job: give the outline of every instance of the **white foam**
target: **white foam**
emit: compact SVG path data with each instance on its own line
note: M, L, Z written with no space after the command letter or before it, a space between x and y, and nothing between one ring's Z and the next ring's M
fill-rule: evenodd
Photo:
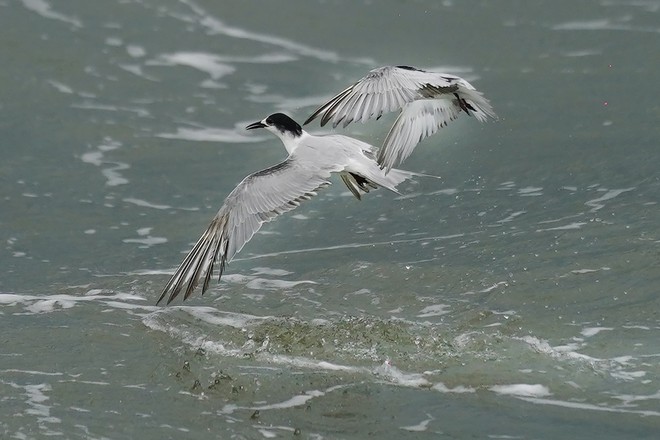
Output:
M592 364L599 362L600 359L591 357L577 352L576 350L582 347L576 343L572 343L556 346L551 346L547 341L538 339L538 338L531 336L523 336L520 340L530 345L535 351L560 359L568 359L586 361Z
M264 141L265 137L243 135L235 129L213 128L188 128L178 127L176 133L159 133L154 136L166 139L172 139L193 141L210 142L235 143L254 143Z
M429 423L434 420L434 418L427 414L429 418L415 425L400 427L400 429L412 432L422 432L427 431Z
M506 181L499 184L498 190L511 190L511 189L515 188L516 185L514 181Z
M26 296L14 294L0 294L0 304L9 305L15 305L20 302L23 302Z
M212 79L206 79L200 83L200 87L204 88L215 89L225 89L229 87L225 84L221 83Z
M522 188L518 189L518 194L522 196L538 196L542 195L542 192L543 188L541 187L524 187L526 188Z
M105 142L97 147L97 150L85 153L79 158L84 162L102 168L101 172L107 180L106 183L107 186L116 186L129 183L128 179L122 176L120 172L131 167L127 163L112 161L108 161L104 160L105 152L114 150L120 147L120 143L111 139L105 139Z
M646 371L624 371L610 371L610 375L615 378L626 381L631 381L645 377L647 373Z
M26 310L35 314L52 312L57 309L67 309L71 308L75 306L75 301L58 299L46 299L48 300L37 301L32 304L27 306Z
M597 190L605 192L602 196L585 202L585 205L592 207L591 212L595 212L601 209L605 206L602 202L612 199L618 196L623 193L632 191L636 189L636 187L629 187L631 188L617 189L612 190L602 189Z
M260 411L276 409L284 409L298 407L306 404L310 400L317 397L322 397L334 391L348 386L347 384L345 385L335 385L323 391L315 390L306 391L302 394L294 396L287 400L270 404L266 404L248 407L241 407L234 404L227 404L220 411L221 414L231 414L237 410L241 409L248 410L258 410Z
M607 271L611 269L608 267L602 267L598 269L586 269L588 268L572 270L571 273L576 274L585 274L602 271Z
M583 329L580 333L585 337L591 337L603 331L610 331L614 330L614 328L608 327L588 327Z
M639 395L623 394L612 396L616 399L621 400L627 407L637 402L647 401L652 400L656 400L660 401L660 390L653 394L643 395Z
M517 211L510 214L506 217L503 219L497 221L497 223L505 223L513 221L513 220L519 216L527 213L527 211L523 211Z
M581 229L582 227L583 226L587 224L586 222L573 222L568 224L561 226L549 228L537 229L536 232L552 231L567 230L572 230Z
M459 385L453 388L449 388L443 382L438 382L431 387L431 389L444 393L475 393L476 389L469 387Z
M580 214L575 214L561 217L559 218L541 221L537 222L540 224L556 223L565 221L565 220L578 218L583 216L583 213L578 213Z
M352 373L368 373L373 372L369 369L364 367L358 367L342 365L325 361L305 358L303 357L296 357L280 355L269 355L264 353L265 360L276 363L303 368L319 370L336 371L340 371Z
M526 336L519 339L529 344L537 351L548 355L556 359L584 362L591 368L602 373L611 375L611 377L625 381L632 381L641 379L647 375L647 371L639 370L627 371L623 368L628 368L635 365L633 357L628 355L605 359L596 358L577 352L579 348L586 346L586 343L574 342L552 347L546 342L530 336ZM603 330L614 330L609 328L598 328L594 330L588 328L584 330L583 337L589 337ZM584 341L579 338L574 338L578 341Z
M94 151L85 153L81 156L81 160L86 163L88 163L96 166L100 166L104 162L102 160L103 156L103 152L99 151Z
M568 57L580 57L593 56L602 54L602 50L587 49L583 49L585 50L580 50L566 51L562 52L562 55Z
M105 39L105 43L109 46L115 47L119 47L123 45L123 41L121 38L117 37L108 37Z
M246 285L247 288L257 290L278 290L289 289L297 286L301 284L318 284L315 282L310 280L290 281L274 279L258 278L254 278L249 281Z
M508 286L508 282L504 281L500 281L502 282L497 282L490 286L479 291L479 293L487 293L492 291L500 286ZM515 311L512 311L508 312L502 312L505 313L515 314Z
M52 6L44 0L20 0L27 9L36 13L45 18L61 21L72 25L78 28L82 27L81 21L77 18L53 11Z
M422 374L414 373L405 373L397 368L388 360L373 370L375 375L395 384L410 387L416 387L431 386L428 380L424 378Z
M498 394L528 397L543 397L551 395L550 391L546 386L539 384L509 384L507 385L496 385L489 388L492 391Z
M47 404L49 397L45 394L53 389L51 385L46 383L25 385L2 380L0 384L9 386L15 389L23 389L23 394L26 398L27 409L20 413L13 414L20 417L27 415L35 417L41 433L46 436L53 435L62 435L61 432L52 431L46 424L57 424L61 423L61 419L55 417L50 414L51 406Z
M73 308L78 302L95 301L101 301L111 306L111 301L115 301L119 304L122 304L124 308L135 308L140 307L126 302L135 300L144 301L144 298L135 295L120 293L108 295L90 295L80 296L64 294L44 295L29 295L7 294L0 294L0 304L10 306L14 306L23 305L28 314L36 314L49 313L64 309Z
M267 430L263 428L258 428L257 431L265 438L276 438L278 435L274 432Z
M592 20L571 21L555 25L551 28L554 30L602 30L611 29L612 24L609 19L596 19Z
M349 366L345 366L325 361L319 361L316 365L318 368L331 371L342 371L353 372L361 370L361 369Z
M239 39L245 39L279 47L300 55L316 58L323 61L336 62L341 60L341 57L335 52L314 48L291 40L274 35L257 33L240 28L227 25L191 0L181 0L181 2L189 6L193 12L199 16L198 22L207 29L208 33L212 35L217 34ZM360 63L371 66L379 64L372 59L360 58L362 59L347 59L347 60Z
M43 393L52 390L52 387L48 384L44 383L42 384L26 385L25 390L28 397L28 404L33 407L31 410L27 410L26 413L47 417L50 415L49 411L49 407L41 403L50 399Z
M202 52L177 52L169 54L162 54L157 59L146 62L147 65L160 65L171 66L178 65L187 66L203 72L209 75L212 79L217 80L227 75L234 73L236 69L234 66L222 62L220 57L213 54Z
M160 308L158 313L170 313L169 311L178 310L183 311L200 320L209 324L227 326L241 329L251 324L274 318L269 316L259 316L220 311L212 307L184 306L174 306L166 309Z
M635 414L646 416L660 416L660 411L646 410L634 410L622 408L617 408L591 404L571 401L565 401L542 398L519 396L520 399L531 403L556 406L573 409L579 409L609 412Z
M10 369L3 369L5 370L0 370L0 372L8 374L11 373L15 374L16 373L32 375L57 376L61 376L64 374L60 372L48 372L36 370L32 370Z
M117 66L130 73L147 80L152 81L159 81L156 77L151 76L144 73L141 66L137 64L129 64L122 63Z
M417 317L422 318L444 315L450 312L447 309L451 306L444 304L438 304L434 305L428 306L419 311Z
M118 309L131 310L135 311L136 310L142 310L152 312L160 309L160 307L156 306L136 304L127 303L125 302L108 300L103 302L106 306Z
M327 95L321 96L313 96L293 97L276 94L265 94L263 89L255 89L251 95L248 95L246 99L251 102L264 104L268 104L274 108L285 111L290 111L293 109L297 109L314 106L317 106L319 102L327 101L331 96ZM330 131L325 132L324 128L319 130L315 130L315 134L321 134L330 133Z
M102 381L98 381L80 380L77 379L73 380L63 380L59 382L82 384L100 386L110 386L111 384L112 383Z
M267 267L254 267L250 270L256 275L260 275L281 276L285 276L293 273L293 272L281 269L275 269Z
M123 198L122 201L136 205L142 207L147 207L149 208L163 210L172 209L172 206L168 205L164 205L154 204L141 199L133 198Z
M654 26L636 26L628 23L631 18L628 16L624 16L616 20L605 19L583 20L565 22L552 26L552 29L562 31L566 30L571 31L603 31L601 30L627 31L647 33L660 33L660 29Z
M138 58L142 57L146 55L146 51L142 46L131 44L130 44L126 46L126 50L129 55L134 58Z
M429 195L454 195L458 193L458 189L452 188L447 188L449 189L445 189L434 191L427 194Z
M268 404L254 407L249 409L260 410L282 409L295 407L304 405L308 401L315 397L320 397L325 395L327 393L315 390L314 390L312 391L308 391L304 394L295 396L285 401L272 404Z
M60 92L66 94L71 94L73 93L73 89L67 85L63 83L53 80L48 80L47 82Z
M81 103L72 104L71 107L79 109L88 110L108 111L113 112L127 112L134 113L140 117L149 117L150 113L147 109L138 107L132 107L98 104L90 102L85 102Z
M155 237L149 235L143 238L133 238L123 239L122 242L127 243L134 243L142 245L140 248L147 248L156 245L166 243L168 240L164 237Z

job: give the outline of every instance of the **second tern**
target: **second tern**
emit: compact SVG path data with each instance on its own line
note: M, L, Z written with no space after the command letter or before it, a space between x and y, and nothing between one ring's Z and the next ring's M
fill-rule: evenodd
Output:
M451 74L430 72L408 66L386 66L371 70L367 75L332 98L320 107L305 121L304 126L320 116L321 127L331 121L334 128L343 123L344 128L353 121L365 122L374 117L378 119L385 113L401 110L384 142L377 159L381 167L388 171L405 160L420 141L433 134L459 116L461 112L475 116L480 122L496 116L488 100L465 79Z

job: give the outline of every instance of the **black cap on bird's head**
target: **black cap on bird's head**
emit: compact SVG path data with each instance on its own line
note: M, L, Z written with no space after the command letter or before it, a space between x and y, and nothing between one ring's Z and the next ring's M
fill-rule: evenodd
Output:
M289 133L294 136L298 136L302 135L302 127L296 122L288 116L282 113L275 113L262 120L251 124L246 127L247 130L262 128L269 128L271 127L276 129L282 133Z

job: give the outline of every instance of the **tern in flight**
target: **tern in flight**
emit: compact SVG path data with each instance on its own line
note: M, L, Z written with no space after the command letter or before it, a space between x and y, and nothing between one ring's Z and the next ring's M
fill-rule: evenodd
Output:
M367 75L332 98L320 107L305 121L304 126L320 116L321 127L331 121L334 129L342 122L344 127L354 121L364 122L374 117L378 119L385 113L401 110L388 134L378 155L377 162L387 172L405 160L420 141L432 135L458 117L461 112L474 116L481 122L496 116L488 100L467 81L460 77L450 74L431 72L407 66L386 66L371 70Z
M202 294L207 290L216 261L219 267L219 280L227 263L235 256L260 228L263 223L271 221L279 215L296 208L301 202L317 194L318 190L330 184L331 173L338 173L353 195L360 199L361 192L366 193L371 189L383 187L398 194L396 185L417 174L393 168L388 174L377 163L374 156L375 147L351 137L340 135L315 136L304 131L298 123L282 113L275 113L260 121L246 126L248 130L264 128L280 138L289 154L286 160L276 165L249 175L229 194L208 227L182 262L161 293L158 303L167 297L168 304L183 291L185 301L199 283L203 281Z

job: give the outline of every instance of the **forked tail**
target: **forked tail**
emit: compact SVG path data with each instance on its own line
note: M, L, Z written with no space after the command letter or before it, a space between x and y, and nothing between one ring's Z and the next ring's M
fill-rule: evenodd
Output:
M476 90L460 86L456 94L459 107L467 113L473 115L481 122L485 122L488 118L497 119L497 117L489 101L484 97L482 93Z

